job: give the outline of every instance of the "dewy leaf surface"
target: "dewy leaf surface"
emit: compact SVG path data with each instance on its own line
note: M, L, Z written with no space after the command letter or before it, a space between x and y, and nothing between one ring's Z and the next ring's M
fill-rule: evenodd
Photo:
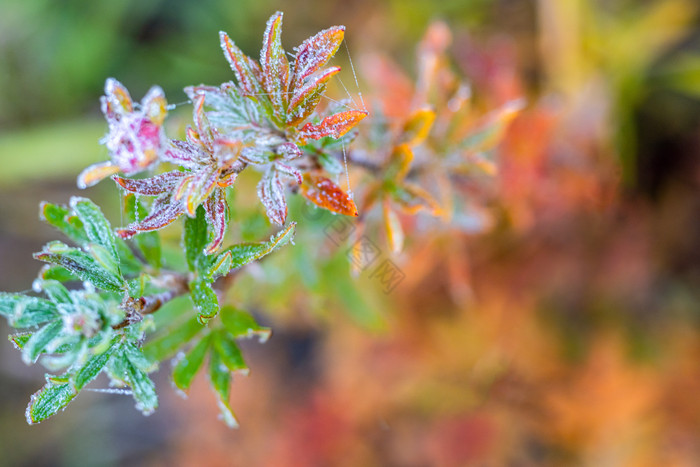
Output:
M110 224L105 217L99 207L87 198L73 197L70 201L70 205L73 210L81 221L88 239L92 242L101 245L112 255L115 260L118 260L118 255L115 243L115 237Z
M265 207L269 219L274 222L280 225L284 225L287 214L287 205L284 190L284 186L281 180L279 172L275 169L274 164L265 172L258 185L258 196Z
M76 390L70 383L60 384L56 384L49 382L41 389L34 394L32 396L26 412L26 418L29 425L38 423L50 417L68 405L74 399L77 394Z
M253 96L261 95L263 92L262 86L257 77L256 66L235 44L223 30L220 34L220 44L228 61L233 71L240 86L246 95Z
M286 104L288 102L287 87L289 76L289 66L286 55L281 43L282 21L283 14L277 11L268 21L266 30L264 36L260 59L263 81L263 86L265 90L270 96L276 116L283 122L285 118Z
M84 231L82 223L76 216L70 216L70 210L65 206L61 206L46 202L40 203L40 218L61 231L69 238L76 243L81 244L87 241L87 237Z
M190 290L193 303L197 309L199 322L203 324L215 316L219 310L219 305L217 296L210 284L204 279L200 278L190 282Z
M60 242L51 242L45 246L41 252L34 254L34 258L46 262L59 265L69 270L83 281L87 281L99 288L104 290L117 292L122 290L124 284L122 278L104 268L90 255L82 251L68 246Z
M293 239L295 231L296 223L291 222L287 227L271 237L269 241L258 243L247 243L234 245L227 248L220 255L231 254L231 264L230 269L235 269L265 256Z
M369 114L365 111L357 110L347 110L349 111L340 112L327 117L319 124L315 125L311 123L305 124L296 136L298 144L305 144L310 139L318 140L324 137L331 137L337 139L344 135Z

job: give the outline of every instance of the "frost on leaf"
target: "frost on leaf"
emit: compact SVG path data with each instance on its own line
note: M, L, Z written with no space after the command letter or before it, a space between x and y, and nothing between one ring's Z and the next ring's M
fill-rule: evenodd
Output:
M325 65L336 52L343 40L345 30L344 26L335 26L319 32L303 42L296 50L296 57L293 80L292 82L295 87L300 85L308 76L315 72L321 67Z
M117 234L122 238L127 239L132 237L139 232L146 232L160 229L172 223L184 213L184 209L182 203L176 202L172 202L169 194L165 194L155 200L152 205L150 214L145 218L138 222L134 222L123 228L117 230Z
M216 260L215 265L228 257L228 270L236 269L254 261L258 260L274 251L276 249L284 245L293 240L296 226L296 222L291 222L287 227L273 236L267 242L253 243L246 243L233 245L225 249Z
M232 142L220 137L217 130L211 125L204 111L205 94L195 92L193 118L196 127L187 127L187 141L172 141L163 156L163 160L182 166L184 170L177 170L154 176L146 179L134 180L115 177L114 181L127 191L137 194L152 196L158 196L151 206L150 214L144 219L130 224L117 232L123 238L129 238L137 233L160 229L171 223L184 214L194 217L199 205L208 206L208 214L217 233L210 246L212 252L221 245L227 222L227 207L223 188L232 184L235 179L235 173L229 173L229 169L236 163L242 146L239 142Z
M228 206L225 193L223 189L217 188L204 204L207 221L212 231L210 243L206 246L206 253L211 254L217 251L223 243L224 236L228 225Z
M130 175L143 171L156 163L167 141L163 129L163 124L167 111L167 103L162 89L157 86L152 87L139 105L135 105L125 87L115 79L109 78L105 85L105 95L101 99L102 109L109 126L108 132L101 141L109 150L111 161L98 163L87 168L79 175L77 184L80 189L91 186L108 176L121 172Z
M181 180L184 174L180 171L171 171L146 179L128 179L115 176L113 178L115 182L127 191L133 193L140 195L155 196L170 192Z
M311 76L297 87L293 91L292 97L289 103L287 114L287 124L291 125L295 125L301 122L311 115L318 104L325 91L328 80L340 71L340 67L332 67L318 72Z
M323 176L310 174L306 173L301 188L301 192L304 197L318 206L329 210L333 212L350 216L358 216L357 208L353 200L337 185L331 180Z
M308 123L297 133L296 137L298 144L306 144L308 139L312 139L317 140L327 136L337 139L344 135L369 114L365 111L355 110L350 110L331 115L325 118L320 124L316 125Z
M266 209L267 214L270 220L280 225L284 225L287 213L287 205L284 192L284 186L281 180L280 173L271 166L265 173L258 185L258 196L262 202Z
M262 73L259 66L242 52L223 30L220 34L220 43L226 57L235 75L239 85L246 95L253 96L257 96L263 92L260 77Z
M266 30L264 34L263 45L260 58L264 89L270 96L275 113L280 120L284 120L284 114L286 109L289 74L289 66L286 54L281 44L282 20L283 13L277 11L268 21Z

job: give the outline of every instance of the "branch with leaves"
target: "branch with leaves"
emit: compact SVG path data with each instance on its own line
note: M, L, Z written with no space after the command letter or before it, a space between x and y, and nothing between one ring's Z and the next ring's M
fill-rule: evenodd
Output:
M293 191L320 208L350 217L360 216L353 197L332 180L348 169L340 161L363 171L370 179L364 186L362 209L368 212L376 203L382 206L389 242L396 253L403 247L403 232L395 207L412 214L423 210L442 217L445 207L418 182L425 176L459 168L454 162L465 145L454 140L465 135L460 121L439 137L444 163L412 166L416 154L424 161L434 121L446 128L435 109L422 101L396 129L379 120L370 131L373 136L351 149L348 145L360 134L355 128L369 113L343 102L321 105L329 81L341 68L327 65L343 41L345 28L339 25L322 31L297 46L291 63L281 43L282 13L276 13L268 20L259 61L245 55L225 33L220 33L220 45L236 79L218 86L190 86L184 90L193 105L193 122L182 140L168 137L164 126L169 108L163 90L153 86L140 103L134 102L126 88L114 78L107 79L101 105L110 129L102 141L112 158L87 168L78 176L78 187L85 188L110 177L122 192L125 225L114 230L98 206L86 198L73 197L68 206L42 203L41 218L62 232L74 246L58 241L48 243L34 258L46 263L34 284L34 294L0 293L0 312L18 332L9 336L27 364L39 362L48 369L45 386L32 396L26 413L29 424L40 422L62 410L89 383L104 372L111 386L132 393L138 409L149 415L158 405L155 386L149 376L164 361L174 358L173 380L177 388L185 392L208 357L208 374L226 424L238 425L228 403L232 374L249 371L236 340L256 336L263 343L271 334L247 312L226 303L226 293L242 268L293 241L297 223L288 221L287 193ZM270 222L281 227L265 241L224 246L231 219L229 200L239 175L250 168L262 173L256 191ZM181 262L165 262L159 230L183 218ZM153 314L189 299L190 307L158 327ZM422 94L437 71L424 69L445 51L441 48L422 60ZM457 115L463 90L460 86L450 102L451 116ZM484 132L501 131L505 118L498 114ZM133 177L147 170L146 178ZM504 111L510 117L514 105Z

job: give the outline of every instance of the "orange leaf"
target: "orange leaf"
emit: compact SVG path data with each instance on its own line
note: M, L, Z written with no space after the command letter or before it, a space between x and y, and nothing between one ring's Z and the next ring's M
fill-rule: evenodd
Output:
M369 114L365 111L355 110L349 110L326 117L320 124L316 125L309 123L303 126L296 136L298 144L305 145L308 139L312 139L317 140L327 136L337 139L344 135Z
M342 42L344 35L345 26L334 26L320 32L304 41L297 49L294 74L292 78L292 90L303 83L306 77L312 74L327 63L336 52Z
M328 178L321 176L306 173L301 186L301 191L303 196L318 206L329 210L333 212L349 216L358 216L357 208L353 200L341 188Z
M115 174L119 172L119 167L108 161L91 165L82 171L78 177L77 182L77 186L82 189L92 186L107 177Z

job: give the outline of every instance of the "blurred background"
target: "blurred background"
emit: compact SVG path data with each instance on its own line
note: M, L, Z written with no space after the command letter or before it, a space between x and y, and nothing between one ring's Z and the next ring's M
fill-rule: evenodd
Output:
M139 100L153 83L162 85L171 103L185 102L184 85L217 84L233 78L218 45L218 30L225 30L247 54L257 56L266 19L279 8L285 12L283 43L287 49L332 24L345 24L348 49L338 52L342 81L353 95L360 91L370 106L389 97L417 80L416 47L432 20L444 20L453 33L448 65L471 85L475 106L485 112L517 97L526 97L526 108L512 121L497 148L499 172L471 199L478 214L437 227L431 219L406 218L407 244L403 255L391 255L380 233L372 237L381 253L399 267L403 279L390 291L368 272L352 277L344 247L327 235L332 218L293 200L291 217L300 221L296 243L248 271L231 290L230 298L274 329L267 344L243 343L251 374L234 380L231 403L242 427L232 432L217 417L217 406L201 374L186 401L171 389L167 362L156 378L162 405L153 416L142 418L130 397L85 391L65 412L38 426L27 426L23 411L30 395L43 384L43 368L25 366L8 341L0 343L0 465L139 465L402 466L523 465L700 466L700 7L694 0L386 0L307 0L291 2L260 0L92 0L1 0L0 5L0 291L27 291L40 266L30 255L58 234L37 220L39 201L65 202L78 192L74 179L83 167L109 157L98 141L107 128L98 106L105 78L114 76ZM254 194L254 178L240 184L231 239L261 239L270 231ZM100 202L115 226L120 223L119 194L108 182L81 193ZM173 112L172 128L183 128L190 110L185 104ZM358 86L348 69L348 50L358 72ZM177 229L165 231L177 245Z

